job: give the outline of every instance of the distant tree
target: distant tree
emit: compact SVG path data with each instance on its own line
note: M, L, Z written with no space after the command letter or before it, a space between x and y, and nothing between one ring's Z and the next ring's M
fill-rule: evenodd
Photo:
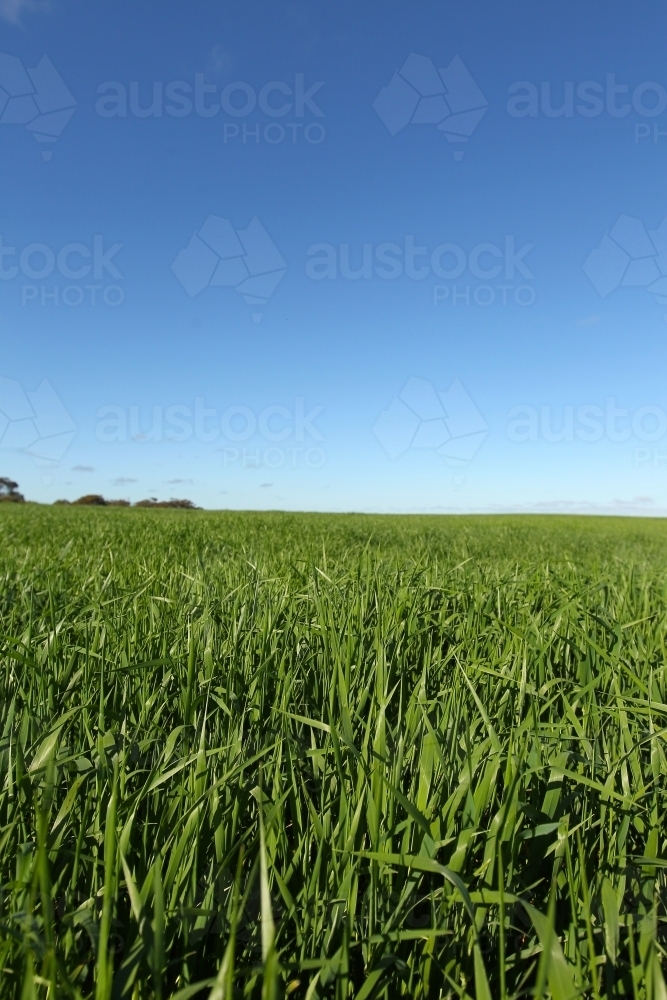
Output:
M6 477L0 477L0 501L11 502L24 502L24 496L18 492L18 483Z
M133 506L137 507L164 508L198 509L194 503L187 499L181 499L173 498L168 501L159 501L155 498L150 498L145 500L139 501Z
M152 497L138 502L133 506L143 508L176 508L193 510L199 509L191 500L173 498L167 501L158 501L157 498ZM71 505L128 507L132 505L127 499L109 500L98 494L90 494L73 501ZM63 500L59 500L54 503L65 504L70 502ZM0 500L4 498L0 495Z
M85 495L74 501L73 504L78 505L105 506L109 504L108 503L103 496L95 494L88 494L90 495Z

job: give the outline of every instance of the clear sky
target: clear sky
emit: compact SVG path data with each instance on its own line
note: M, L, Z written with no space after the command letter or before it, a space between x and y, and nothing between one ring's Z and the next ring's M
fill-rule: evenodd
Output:
M28 498L48 502L92 492L129 499L187 497L206 507L384 511L568 510L667 513L667 9L659 2L466 3L326 0L200 1L0 0L0 474L15 478Z

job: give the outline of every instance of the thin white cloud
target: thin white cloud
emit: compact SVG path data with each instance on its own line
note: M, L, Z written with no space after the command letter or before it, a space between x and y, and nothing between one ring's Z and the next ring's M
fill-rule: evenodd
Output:
M23 14L37 12L46 12L50 7L50 0L0 0L0 18L17 25L21 23L21 18Z
M217 43L212 49L209 55L207 68L210 73L214 75L228 76L232 71L236 62L234 56Z

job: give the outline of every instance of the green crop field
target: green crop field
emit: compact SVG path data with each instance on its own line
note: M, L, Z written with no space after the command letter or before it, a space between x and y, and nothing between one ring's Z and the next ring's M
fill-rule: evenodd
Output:
M6 504L0 511L0 998L275 998L596 997L667 998L661 963L667 946L665 793L667 788L667 522L553 517L383 517L59 508Z

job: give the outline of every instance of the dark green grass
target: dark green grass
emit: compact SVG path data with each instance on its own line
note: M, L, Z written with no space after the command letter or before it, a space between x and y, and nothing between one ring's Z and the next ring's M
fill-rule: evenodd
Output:
M0 998L80 998L261 997L332 998L577 996L664 998L665 890L667 522L643 520L548 517L411 518L20 507L0 508Z

